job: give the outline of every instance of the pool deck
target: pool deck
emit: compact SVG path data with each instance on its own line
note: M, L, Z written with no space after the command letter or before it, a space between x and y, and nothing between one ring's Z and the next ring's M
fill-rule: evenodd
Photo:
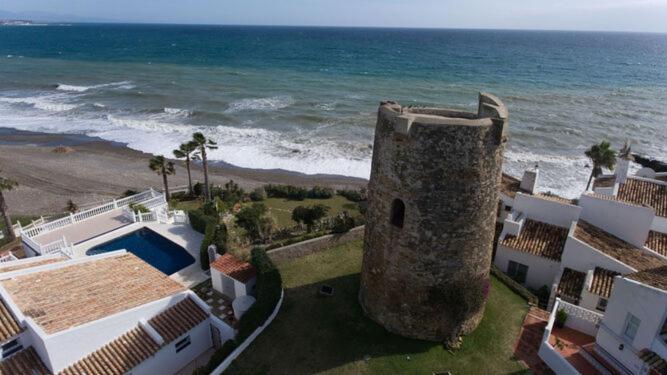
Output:
M146 223L137 223L127 224L116 229L80 243L74 246L74 257L82 257L86 256L86 251L92 248L144 227L148 228L166 238L185 249L195 259L195 263L171 275L170 278L189 288L198 284L209 278L207 274L202 271L199 259L199 249L200 245L203 240L203 235L195 231L188 224L163 224L155 222L150 222Z
M60 240L64 236L70 243L77 244L101 235L105 233L113 231L132 223L132 221L124 216L122 209L117 209L96 216L77 223L73 225L69 225L34 237L37 242L44 245Z

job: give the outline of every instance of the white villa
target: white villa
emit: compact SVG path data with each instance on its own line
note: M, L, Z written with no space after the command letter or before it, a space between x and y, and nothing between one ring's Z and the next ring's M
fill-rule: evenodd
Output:
M208 293L205 301L189 289L210 277L200 269L199 249L203 236L189 227L186 213L169 210L163 194L151 189L139 194L111 202L52 221L40 221L23 228L17 228L27 258L17 260L13 257L0 259L0 374L172 374L189 365L203 353L219 347L237 334L234 328L226 322L220 308L209 306L214 294ZM151 238L139 245L141 253L134 254L131 249L119 248L147 236ZM137 213L131 204L139 204L149 212Z
M621 159L614 174L600 176L576 202L539 194L521 188L515 178L512 184L503 184L502 204L513 207L505 216L494 260L497 267L518 282L532 289L547 287L550 292L548 304L551 315L538 355L558 374L598 373L609 374L667 374L667 293L667 173L656 173L645 167L635 176L628 176L629 160ZM568 312L565 327L568 332L553 328L558 310ZM563 336L577 338L579 350L572 355L572 348L562 344ZM513 193L511 202L506 198Z

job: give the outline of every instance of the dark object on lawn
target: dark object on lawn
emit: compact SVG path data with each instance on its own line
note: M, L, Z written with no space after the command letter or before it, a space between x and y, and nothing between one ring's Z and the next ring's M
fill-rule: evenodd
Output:
M442 372L433 372L433 375L451 375L453 374L449 371L446 371Z
M318 294L329 297L334 295L334 288L328 285L324 285L322 286L321 286L318 292Z

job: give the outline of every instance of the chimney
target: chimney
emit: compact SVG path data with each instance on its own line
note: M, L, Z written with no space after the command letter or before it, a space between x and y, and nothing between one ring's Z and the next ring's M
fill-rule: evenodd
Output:
M534 194L537 190L539 175L539 167L536 163L534 170L526 170L521 180L520 187L521 190L531 194Z
M629 169L630 162L634 160L631 152L631 148L627 140L624 145L619 152L619 156L616 167L614 172L615 178L615 182L621 184L626 182Z

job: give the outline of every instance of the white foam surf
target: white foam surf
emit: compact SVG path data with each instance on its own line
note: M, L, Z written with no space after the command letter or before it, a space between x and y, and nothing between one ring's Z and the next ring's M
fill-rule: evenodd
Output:
M263 98L250 98L238 100L231 103L225 112L230 113L245 111L272 111L289 107L294 104L294 99L290 96L273 96L275 97Z
M19 104L28 105L40 110L52 112L64 112L72 110L80 106L76 104L71 104L60 102L55 101L54 98L44 97L32 97L16 98L0 97L0 102L8 103L13 104Z
M61 91L80 92L85 92L89 90L112 87L123 89L130 89L136 87L129 81L121 81L119 82L114 82L94 85L88 86L84 86L64 84L58 84L56 89Z

